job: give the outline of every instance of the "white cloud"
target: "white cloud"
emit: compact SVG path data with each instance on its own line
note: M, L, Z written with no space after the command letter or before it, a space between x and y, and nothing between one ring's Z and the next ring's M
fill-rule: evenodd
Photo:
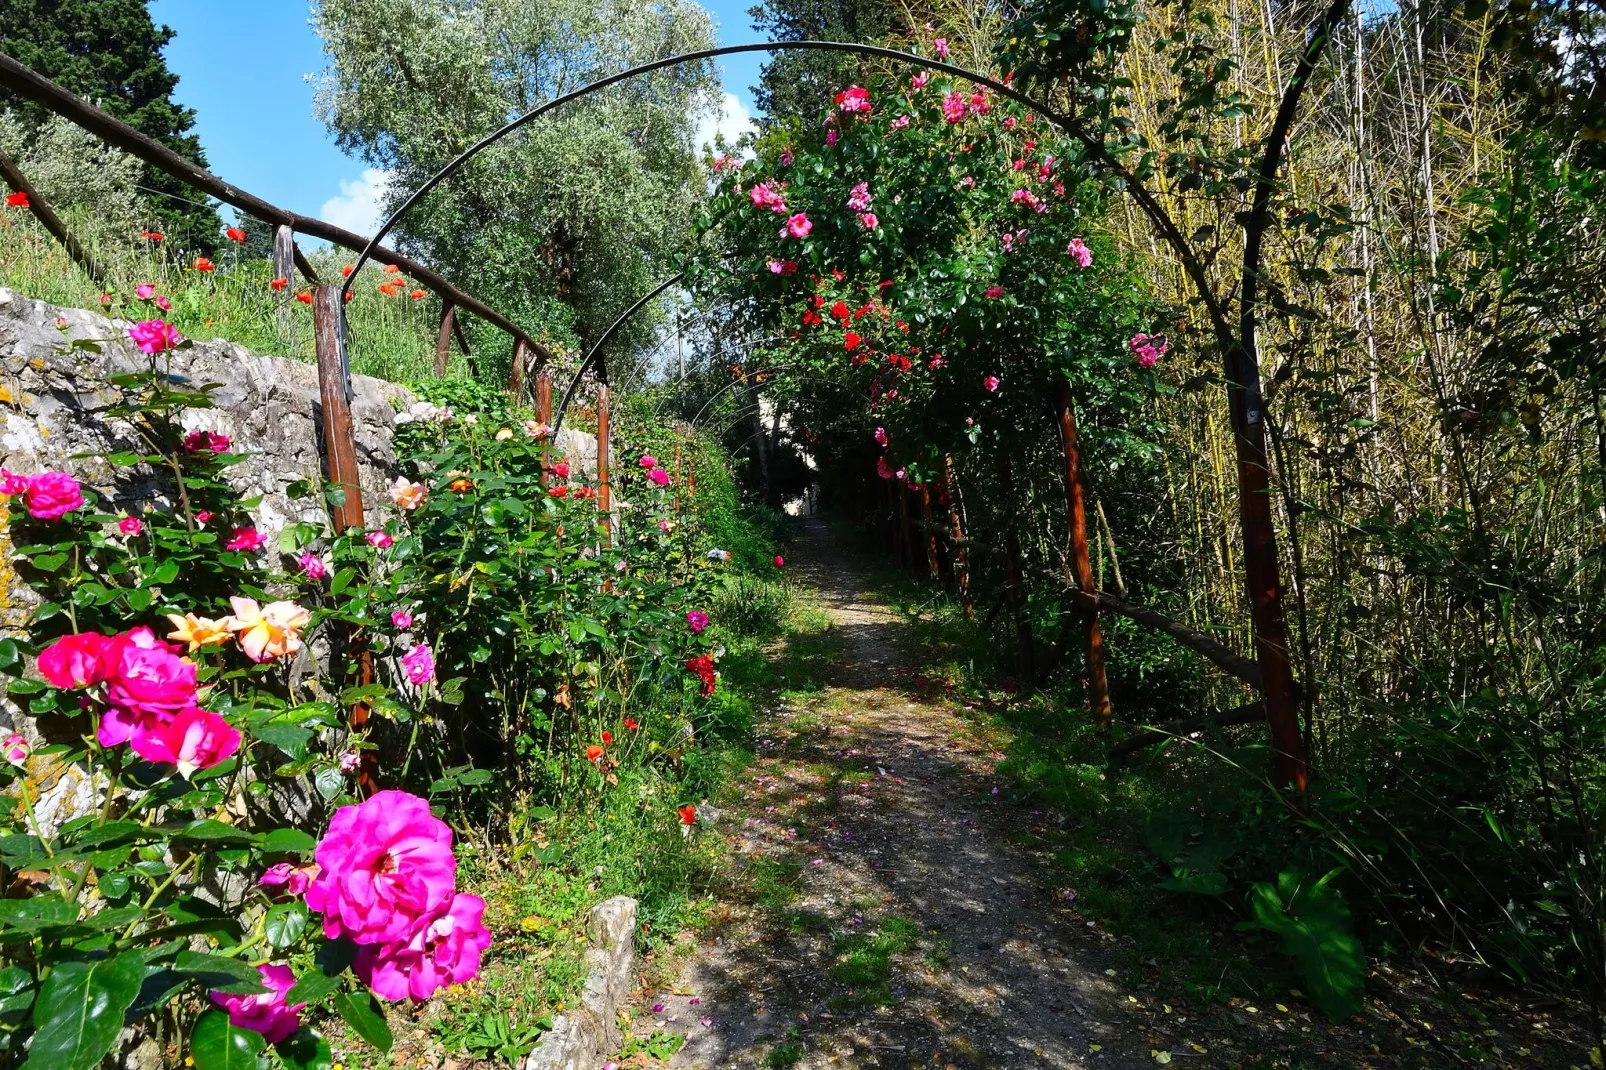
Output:
M319 216L322 220L365 236L370 235L377 229L381 221L381 210L391 177L389 172L375 168L367 168L357 180L339 182L341 194L325 201L320 210Z
M723 135L728 146L733 144L743 134L757 131L752 116L736 95L725 91L718 110L705 112L699 117L695 135L695 142L699 150L706 146L712 146L717 135Z

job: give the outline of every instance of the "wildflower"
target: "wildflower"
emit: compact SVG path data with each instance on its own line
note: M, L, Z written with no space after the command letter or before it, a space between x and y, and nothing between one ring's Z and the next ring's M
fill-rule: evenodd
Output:
M306 900L309 909L323 915L323 934L332 940L345 935L360 946L410 940L422 926L453 901L457 865L451 849L452 829L431 814L428 801L406 792L381 791L359 804L342 807L336 812L313 857L321 869L307 889Z
M994 376L986 376L983 381L983 386L988 393L995 392L999 388L1000 380Z
M911 89L917 91L923 88L927 83L929 79L929 73L922 71L911 77Z
M419 643L400 660L409 681L416 686L422 686L434 680L436 675L436 667L431 649L426 643Z
M805 213L796 213L788 218L785 229L792 237L800 239L808 237L813 225Z
M1091 250L1085 244L1081 238L1071 240L1067 247L1067 252L1075 261L1080 268L1087 268L1091 266L1093 258Z
M836 95L834 100L840 111L846 114L863 113L868 114L871 110L868 90L857 86L852 86Z
M966 175L962 178L959 184L962 188L969 189L974 189L976 185L974 177Z
M627 716L624 721L624 724L627 729L634 731L639 730L640 726L633 718Z
M293 896L300 896L304 894L312 881L318 874L321 868L315 863L298 866L285 862L281 862L269 868L258 881L259 886L267 888L283 887L287 893ZM343 770L348 757L356 758L356 752L352 751L342 756L341 763Z
M934 49L937 56L941 59L945 59L949 58L949 47L946 38L937 38L934 42Z
M971 95L969 103L969 113L977 115L985 115L991 112L991 105L987 100L984 92L979 89Z
M164 320L156 319L140 322L127 329L128 334L140 351L149 355L156 355L173 349L183 340L183 336Z
M288 287L288 278L284 277L279 277L270 281L269 285L272 290L276 292L282 292Z
M397 264L385 264L382 269L383 273L392 275L399 274L401 269Z
M341 276L348 279L355 269L354 265L348 264L342 266L340 270Z
M711 696L716 690L715 674L712 659L706 655L689 658L683 663L686 670L696 675L701 680L701 693L704 697Z
M660 520L658 525L661 531L667 534L671 531L672 527L671 523L666 519L664 520Z
M205 257L197 257L193 262L193 266L194 270L204 273L209 273L215 270L215 266L211 260Z
M155 296L156 288L153 284L143 283L136 286L135 291L136 297L141 300L150 300Z
M613 744L613 734L609 730L604 730L601 734L602 743L606 746Z
M235 527L231 538L225 545L226 550L254 551L259 549L265 544L265 539L258 530L253 527Z
M691 826L695 824L696 818L696 808L694 804L687 804L678 808L679 817L683 826Z
M229 640L230 634L226 619L218 620L200 617L191 612L183 615L168 614L167 618L174 628L166 638L187 645L188 651L192 654L207 647L220 645Z
M928 370L934 371L943 365L943 358L939 355L934 355L928 363Z
M402 291L401 284L396 282L386 282L378 285L377 290L386 296L391 297L395 297L400 295Z
M911 122L911 116L908 114L904 114L893 120L889 127L894 130L902 130L909 126Z
M234 754L241 742L241 733L218 714L191 706L181 711L171 721L152 721L135 727L130 743L131 750L148 761L176 765L178 773L187 780L197 771L215 766Z
M24 737L13 731L0 746L0 750L6 762L15 767L23 767L32 751L32 746Z
M210 451L216 453L228 452L232 439L227 435L202 429L191 431L185 435L182 443L185 450L192 452Z
M405 630L411 627L414 622L414 616L408 611L402 609L398 609L393 612L391 617L393 626L400 630Z
M143 230L140 235L143 239L157 243L161 242L165 239L165 235L161 232L147 230Z
M648 473L648 477L652 482L661 487L667 486L671 480L667 471L661 468L655 468Z
M694 610L686 613L686 619L690 627L694 634L701 634L709 622L709 617L705 612Z
M312 302L312 296L310 291L298 291L295 295L295 300L301 303L310 305Z
M888 465L885 457L877 457L877 474L884 480L889 480L893 477Z
M597 763L603 756L604 752L604 747L596 744L586 746L586 756L589 762Z
M396 506L405 512L413 512L422 506L428 499L428 489L422 484L410 481L402 476L398 476L389 491L391 497Z
M52 521L80 508L85 504L80 485L75 479L66 473L50 471L26 477L16 475L0 468L0 493L12 498L20 498L22 504L34 519Z
M844 301L839 300L830 307L829 312L832 317L845 322L849 318L851 314Z
M524 424L524 429L527 435L533 438L541 438L547 436L551 430L548 425L532 420L527 420Z
M410 292L409 297L414 301L426 299L428 295L427 291L420 289L415 289Z
M18 191L7 194L5 203L8 208L31 208L28 194L25 192Z
M960 91L955 90L945 96L942 103L942 111L945 120L950 123L957 123L963 120L967 114L967 100Z
M297 560L301 567L303 575L310 580L319 581L325 579L332 573L329 562L324 558L310 551L298 555Z
M237 227L230 227L225 230L226 238L237 243L242 244L246 242L247 238L246 232L242 229Z
M378 530L368 533L365 537L366 541L377 550L388 550L394 543L393 537L385 531Z
M493 938L483 923L485 900L472 894L454 893L447 908L421 923L406 941L362 946L353 963L353 972L381 998L395 1001L406 997L421 1003L443 986L465 984L478 976L483 954Z
M139 517L130 515L122 518L117 525L118 531L125 536L136 537L142 533L143 523Z
M995 285L988 288L985 292L985 296L989 299L996 299L1002 296L1004 290L999 286Z
M216 991L209 993L210 1000L227 1011L231 1027L256 1031L270 1044L278 1044L296 1033L300 1027L299 1011L306 1006L305 1001L292 1007L287 1004L286 996L297 980L290 967L282 964L264 964L257 967L267 992L250 995L234 995Z
M784 568L785 564L784 556L776 555L773 559L772 563L775 568L780 569Z
M68 321L63 317L57 316L55 320L55 325L58 330L66 331L68 327Z
M240 647L252 661L260 663L277 659L296 652L303 646L300 633L310 622L311 612L290 601L276 601L262 607L253 599L233 595L229 600L234 612L222 622L232 632L236 633Z

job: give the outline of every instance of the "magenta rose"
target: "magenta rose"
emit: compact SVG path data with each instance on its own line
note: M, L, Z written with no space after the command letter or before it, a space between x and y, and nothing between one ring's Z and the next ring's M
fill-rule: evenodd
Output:
M137 322L127 332L140 351L148 355L156 355L176 348L184 338L171 324L159 319ZM140 294L143 299L148 299L148 295ZM154 295L154 286L150 291Z
M196 771L217 765L235 753L241 741L241 733L216 713L191 707L182 711L170 721L154 720L136 725L131 738L131 748L139 756L153 762L175 765L181 775L187 779Z
M210 1000L227 1011L230 1024L236 1027L255 1031L271 1044L277 1044L294 1034L300 1027L299 1011L306 1006L305 1002L290 1007L284 998L297 981L290 967L278 963L257 966L268 992L242 996L213 992L209 993Z
M55 520L85 505L80 485L73 477L65 473L52 471L24 477L5 472L0 490L13 497L20 495L23 504L33 518L39 520Z
M107 684L105 700L108 707L97 736L104 747L129 741L137 727L153 728L155 723L172 721L179 712L196 704L196 667L178 656L178 648L155 637L149 628L140 627L110 639L102 656L101 671Z
M360 948L353 965L354 972L379 996L390 1001L409 997L419 1003L427 999L440 987L468 982L478 975L482 956L492 939L482 920L486 904L479 896L457 893L447 908L430 919L424 919L406 942Z
M89 687L104 681L103 655L109 645L115 642L115 638L97 633L80 633L63 636L44 648L38 656L38 668L41 675L55 688L70 689Z
M362 803L338 809L314 854L321 871L306 891L308 908L322 914L325 935L332 939L345 935L361 945L410 941L420 921L434 915L447 905L455 891L456 862L452 852L452 832L446 824L431 814L427 801L403 791L381 791Z

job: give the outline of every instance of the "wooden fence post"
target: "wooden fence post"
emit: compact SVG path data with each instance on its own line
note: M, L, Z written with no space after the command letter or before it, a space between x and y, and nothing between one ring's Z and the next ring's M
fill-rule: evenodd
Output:
M447 373L449 360L451 339L455 325L455 305L448 300L442 299L442 318L437 336L434 371L435 378L444 378Z
M516 405L521 395L524 381L525 365L528 353L528 349L525 339L520 337L515 339L510 372L509 391L512 400Z
M272 271L274 280L282 279L286 280L285 288L277 293L279 334L287 345L293 346L293 319L291 311L291 304L295 267L295 245L293 229L287 225L275 226L272 247Z
M1088 545L1084 487L1082 479L1078 432L1069 384L1061 381L1056 390L1057 420L1062 444L1067 514L1075 582L1085 594L1092 596L1096 591ZM1112 714L1099 616L1096 608L1084 609L1090 709L1098 724L1109 725Z
M99 265L82 246L34 187L28 181L9 156L0 150L0 175L14 191L26 195L30 211L41 224L62 246L72 260L79 265L98 287L104 288L104 276Z
M364 527L365 522L354 428L350 406L350 376L346 353L341 285L319 285L313 291L314 332L319 376L321 417L327 484L343 493L332 509L332 523L338 535ZM348 629L343 638L344 653L355 665L358 686L366 686L374 680L372 655L359 635ZM377 791L377 754L371 747L360 750L359 785L365 796ZM361 734L369 719L370 705L365 701L354 704L347 720L353 733Z
M974 621L974 609L971 597L968 561L968 548L965 544L965 535L959 511L957 480L951 454L944 456L944 481L949 513L950 528L954 540L953 573L966 619Z
M1004 502L1004 538L1008 588L1016 624L1020 663L1024 690L1029 692L1035 688L1035 660L1031 627L1027 609L1027 600L1022 570L1020 546L1015 524L1016 514L1012 466L1008 454L1000 452L998 456L999 486Z
M610 394L608 385L604 383L599 385L596 403L597 425L597 488L596 499L604 545L611 545L611 501L609 468L610 410Z

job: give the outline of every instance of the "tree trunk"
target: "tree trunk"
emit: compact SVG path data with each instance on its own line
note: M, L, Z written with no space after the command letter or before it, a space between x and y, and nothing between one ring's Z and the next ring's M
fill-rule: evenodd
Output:
M1069 385L1061 382L1056 391L1056 409L1063 454L1066 502L1074 580L1084 593L1091 595L1097 590L1090 558L1078 433ZM1097 609L1084 610L1090 709L1096 721L1102 726L1108 726L1112 715L1101 630Z
M944 456L944 478L949 514L950 527L954 541L953 574L966 619L974 620L974 610L970 589L970 579L968 563L968 550L965 544L965 535L959 511L957 491L957 480L951 454Z

